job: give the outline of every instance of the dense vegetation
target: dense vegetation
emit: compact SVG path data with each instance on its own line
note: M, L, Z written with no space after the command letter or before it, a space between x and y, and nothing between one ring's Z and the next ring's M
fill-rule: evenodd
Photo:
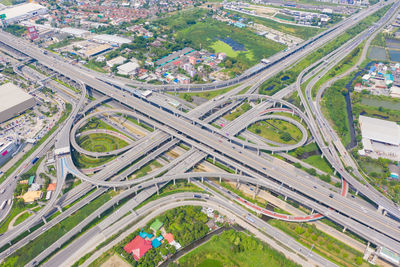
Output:
M270 220L269 223L293 237L308 248L311 248L314 244L313 252L317 253L339 265L344 266L370 266L362 260L363 253L360 252L332 237L316 228L315 224L304 224L292 223L275 220Z
M349 123L348 119L345 96L348 90L344 87L349 81L350 77L346 77L337 81L330 87L326 90L324 95L322 104L323 110L328 115L327 118L331 121L335 131L338 135L343 141L346 146L350 141Z
M373 14L367 17L358 24L344 33L340 35L333 40L328 43L324 46L318 49L304 58L298 63L291 68L280 72L273 77L264 82L260 87L259 94L264 94L271 95L291 84L295 82L299 73L310 65L341 46L356 35L364 30L375 22L383 16L391 6L391 5L382 8Z
M5 30L5 31L10 33L16 36L20 37L25 34L26 34L26 28L25 26L21 26L16 24L11 24L13 25L9 25L3 29Z
M213 236L211 240L182 257L179 261L180 267L193 266L241 266L245 267L262 266L282 266L289 267L298 265L288 259L281 253L273 249L266 244L255 238L244 233L232 230L228 230L218 235Z

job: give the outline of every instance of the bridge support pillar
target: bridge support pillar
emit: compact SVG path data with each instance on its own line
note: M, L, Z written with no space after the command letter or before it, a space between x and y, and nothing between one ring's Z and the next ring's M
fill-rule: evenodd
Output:
M96 185L96 189L100 188L98 187L100 186Z
M236 188L237 190L239 187L239 179L237 179Z
M220 175L219 177L219 181L221 184L222 180L222 177Z
M62 213L63 212L61 206L57 205L57 209Z
M176 183L175 179L173 179L173 180L173 184L175 187Z
M157 191L157 195L159 195L159 188L157 183L155 184Z
M47 223L47 222L44 216L42 216L42 220L46 225Z
M239 169L235 168L235 174L237 174L238 170Z
M216 159L214 155L213 158L213 164L215 164Z
M204 177L201 177L201 182L204 183Z
M188 177L188 183L191 183L190 177Z
M314 208L312 208L311 213L312 214L314 214Z
M359 192L360 191L356 190L355 195L357 196Z
M257 147L257 155L260 156L260 151Z
M321 159L323 159L324 155L322 153L321 155Z
M113 187L113 190L116 191L116 187Z
M337 171L335 169L334 171L334 175L336 175Z
M287 196L286 197L285 195L284 200L287 201Z
M344 233L347 229L347 227L344 227L342 231Z

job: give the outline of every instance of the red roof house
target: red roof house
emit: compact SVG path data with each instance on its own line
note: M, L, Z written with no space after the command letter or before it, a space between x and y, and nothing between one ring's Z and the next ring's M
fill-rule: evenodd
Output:
M151 241L143 239L142 237L138 236L137 235L134 239L124 246L124 250L128 253L133 255L134 259L138 261L148 250L152 248Z
M48 186L47 191L55 191L56 189L56 183L50 183Z
M172 235L172 233L168 233L163 236L165 240L169 241L167 242L170 243L174 241L173 233Z

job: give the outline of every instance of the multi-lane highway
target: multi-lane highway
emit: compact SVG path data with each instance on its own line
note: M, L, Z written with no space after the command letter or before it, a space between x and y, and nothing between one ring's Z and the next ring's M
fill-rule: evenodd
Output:
M333 38L356 23L361 19L393 1L389 1L365 9L345 20L297 50L274 56L274 69L261 68L259 73L249 74L227 82L204 85L188 85L185 90L215 89L242 82L239 86L226 94L186 113L165 105L157 97L144 99L119 88L126 85L122 82L70 65L58 57L45 54L39 49L4 32L0 32L0 42L36 60L43 66L80 84L82 96L67 120L45 146L35 156L48 151L54 143L56 149L69 149L71 143L77 151L94 156L120 155L105 166L103 170L90 177L76 168L69 153L57 156L57 188L47 205L36 214L27 219L26 223L6 232L0 241L0 246L5 245L46 216L53 210L77 199L96 186L112 188L129 188L108 202L30 262L33 266L44 259L87 225L97 216L123 199L138 192L137 197L121 207L121 212L113 214L102 221L100 226L85 233L84 237L95 238L97 229L103 231L112 225L110 234L117 229L115 222L124 216L131 208L145 200L168 182L180 179L194 179L215 178L252 184L263 187L296 201L320 213L296 219L300 221L314 220L325 216L373 243L400 252L400 224L378 212L366 209L356 202L346 197L347 182L343 183L342 195L325 188L300 170L279 166L288 166L281 162L259 155L260 150L287 151L302 145L307 141L307 131L302 124L290 118L274 115L264 115L267 109L271 112L275 104L280 102L282 110L291 111L303 120L327 159L346 181L381 208L400 218L400 211L395 205L377 192L365 186L344 170L336 151L331 144L326 145L322 134L324 125L322 115L315 111L310 95L310 89L318 79L314 78L307 89L305 98L301 90L301 84L318 72L323 75L354 48L388 21L400 4L396 2L387 14L373 26L302 72L294 86L289 86L272 98L253 94L261 83L279 71L286 68L312 50ZM158 129L125 148L104 154L82 150L75 141L77 131L89 118L108 113L125 113ZM294 146L271 146L251 135L251 143L234 137L255 122L270 118L284 119L297 126L302 131L302 139ZM190 145L191 149L180 157L152 173L136 180L127 180L129 175L180 142ZM267 99L222 129L217 129L209 124L245 100ZM186 172L206 157L210 157L234 169L236 174L213 172ZM58 265L82 248L84 239L78 239L47 262L48 267ZM59 197L67 173L71 173L85 182L66 196ZM90 114L80 121L79 114L84 114L101 103L110 99L116 101L127 108L101 111ZM294 88L298 89L306 110L305 114L297 107L279 98L291 92ZM7 256L47 229L46 225L3 252L0 256ZM74 206L51 221L48 227L61 220L79 207L88 203L95 198L89 196L77 202ZM83 108L86 100L86 86L101 93L102 97ZM156 90L183 90L178 87L134 84L139 87ZM230 211L239 210L238 206L220 199L219 206ZM251 208L277 218L282 215L270 213L252 204ZM315 261L325 266L332 265L318 256ZM107 189L97 187L93 196L103 194ZM248 94L239 96L235 94L250 86ZM257 227L270 227L256 217ZM241 204L250 205L243 200L237 199ZM292 241L291 246L301 248ZM292 220L289 216L281 219ZM227 101L233 102L224 106Z

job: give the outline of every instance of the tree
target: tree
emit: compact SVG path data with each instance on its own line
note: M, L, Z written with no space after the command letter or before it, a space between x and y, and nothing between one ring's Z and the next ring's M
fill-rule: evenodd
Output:
M292 139L291 135L287 132L285 132L281 134L280 137L282 140L287 142L291 140Z

